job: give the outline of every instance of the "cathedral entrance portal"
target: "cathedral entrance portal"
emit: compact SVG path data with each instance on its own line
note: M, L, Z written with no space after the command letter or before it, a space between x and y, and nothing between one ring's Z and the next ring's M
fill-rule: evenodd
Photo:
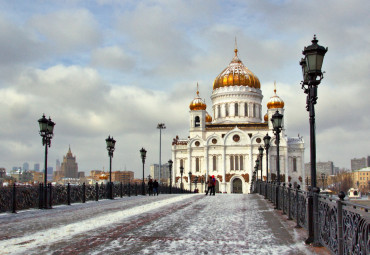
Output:
M233 192L231 193L243 193L242 183L241 179L237 178L233 180Z

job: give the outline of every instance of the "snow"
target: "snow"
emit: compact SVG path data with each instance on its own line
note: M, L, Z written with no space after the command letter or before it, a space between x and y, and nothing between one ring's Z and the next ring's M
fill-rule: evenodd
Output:
M284 225L275 211L263 200L258 195L234 194L219 194L215 196L206 196L202 194L162 195L156 197L142 196L77 204L70 206L58 206L51 210L30 210L21 212L17 214L0 214L1 231L0 236L0 254L149 254L312 254L295 230Z

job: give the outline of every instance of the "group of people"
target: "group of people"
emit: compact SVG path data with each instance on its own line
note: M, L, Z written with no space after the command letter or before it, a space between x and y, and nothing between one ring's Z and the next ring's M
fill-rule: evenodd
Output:
M148 190L149 196L154 195L154 196L157 195L158 197L159 193L159 182L158 184L157 180L152 181L152 179L149 179L148 184Z
M210 175L207 182L208 188L205 195L208 195L209 192L209 195L215 195L215 192L216 180L213 174L211 177Z

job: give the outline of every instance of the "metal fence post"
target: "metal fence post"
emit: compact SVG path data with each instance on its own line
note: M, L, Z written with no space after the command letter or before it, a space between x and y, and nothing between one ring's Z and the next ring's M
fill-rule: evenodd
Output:
M52 194L53 196L52 189L52 184L51 183L47 184L49 185L49 209L52 209L52 201L53 203L52 199L53 200Z
M296 209L295 207L296 211L296 223L297 223L295 227L296 228L301 228L300 224L299 223L299 193L300 185L297 185L296 192Z
M83 192L82 197L82 203L85 203L86 201L86 188L85 181L82 186L82 194Z
M288 220L292 220L291 213L291 202L292 204L291 197L291 189L292 185L293 184L289 183L288 192Z
M122 199L123 195L123 185L121 181L120 183L120 196Z
M12 201L12 213L16 213L16 185L14 182L13 186Z
M138 194L137 183L135 183L135 191L137 197Z
M129 181L128 186L128 197L132 196L131 195L131 185Z
M99 186L97 182L96 181L95 188L95 200L98 201L99 199Z
M67 186L67 205L71 205L71 198L70 187L70 183L68 183Z
M39 209L42 209L43 207L43 185L41 182L39 185Z
M343 218L342 203L343 199L344 201L345 193L342 191L340 191L338 195L339 199L339 200L336 201L337 205L338 214L337 218L337 222L338 244L338 255L343 255Z

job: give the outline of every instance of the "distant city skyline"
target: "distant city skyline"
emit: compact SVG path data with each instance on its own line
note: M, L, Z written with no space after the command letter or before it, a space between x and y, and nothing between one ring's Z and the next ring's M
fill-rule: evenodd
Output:
M317 161L333 161L334 165L351 169L351 158L368 156L370 152L368 134L370 119L368 112L370 104L367 97L370 80L370 46L368 14L370 2L365 0L353 1L234 1L125 1L103 0L91 1L14 1L2 1L0 14L0 114L2 121L0 128L0 166L8 170L27 162L40 164L39 170L44 168L44 153L37 121L44 114L55 122L54 135L48 153L48 164L56 168L56 159L61 159L70 145L77 158L80 171L88 172L93 169L110 169L105 140L111 134L117 141L112 164L114 170L128 169L140 177L142 166L139 150L143 147L148 151L145 166L145 177L150 173L150 164L158 164L159 140L158 123L165 123L167 128L162 131L162 163L172 158L171 145L173 137L187 133L189 105L195 95L197 82L208 108L214 79L230 62L234 55L235 37L237 41L238 53L245 65L259 78L263 95L262 112L266 113L266 104L273 92L275 80L278 94L285 103L285 124L290 136L302 135L305 142L305 163L309 163L309 117L305 107L306 97L299 84L302 79L300 61L304 47L310 45L315 33L321 45L329 48L323 63L324 78L319 87L316 109Z

